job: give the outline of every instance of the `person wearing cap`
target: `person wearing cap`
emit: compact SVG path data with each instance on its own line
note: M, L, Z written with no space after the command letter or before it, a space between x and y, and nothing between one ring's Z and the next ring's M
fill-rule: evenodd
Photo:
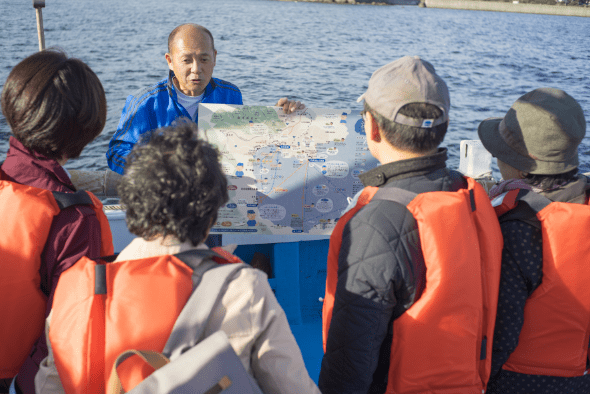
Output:
M483 332L482 321L494 322L495 302L492 316L482 310L482 287L487 300L496 300L500 269L501 234L494 211L483 188L459 173L446 167L447 148L440 148L449 124L450 97L446 84L430 63L417 57L406 56L382 67L373 73L366 92L357 100L364 101L364 129L369 150L381 165L358 176L365 188L357 195L338 221L330 239L323 317L324 354L318 384L322 393L415 393L419 392L472 393L484 390L487 377L480 377L480 349L484 359L481 371L489 371L491 343L478 333L493 335L493 325L489 324ZM492 286L483 286L480 269L489 265L480 255L479 242L489 242L497 247L494 273L489 275ZM486 235L484 241L471 224L461 222L457 213L471 221L471 211L487 216L491 225L479 230Z
M527 93L515 102L504 117L484 120L478 127L479 137L487 150L495 157L504 180L489 191L498 214L504 241L502 256L502 271L492 357L492 370L487 393L590 393L590 375L587 375L588 363L590 292L590 243L586 234L590 224L590 209L587 204L590 191L590 184L585 176L578 174L578 147L586 133L586 123L582 109L575 99L562 90L550 88L540 88Z

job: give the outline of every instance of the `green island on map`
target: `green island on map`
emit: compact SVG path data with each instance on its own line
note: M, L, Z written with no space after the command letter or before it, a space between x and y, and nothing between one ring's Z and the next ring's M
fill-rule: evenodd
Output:
M210 121L215 129L242 129L250 124L254 122L264 124L273 132L279 133L285 126L285 123L279 119L277 112L271 108L263 106L243 106L233 111L220 111L216 112L211 116ZM247 134L247 129L244 130Z

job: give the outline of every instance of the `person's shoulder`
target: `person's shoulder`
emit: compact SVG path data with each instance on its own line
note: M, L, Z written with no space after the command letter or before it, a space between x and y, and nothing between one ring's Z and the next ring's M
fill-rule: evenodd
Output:
M467 181L463 175L463 174L458 171L450 169L445 167L437 171L435 176L430 175L428 178L433 180L434 186L432 191L437 191L437 189L441 191L457 191L468 187Z
M259 284L267 282L267 275L262 271L258 269L245 264L246 266L236 272L230 283L245 290L249 289L253 291L259 288Z
M147 100L145 99L154 98L163 93L168 95L167 91L168 87L168 78L165 78L157 83L146 87L141 88L137 90L130 95L128 99L134 100L140 102Z
M222 298L222 303L226 308L230 309L234 312L239 311L244 311L244 313L249 310L253 304L257 304L262 300L265 302L273 302L274 294L269 284L265 273L255 268L248 266L239 270L231 277L226 290Z
M241 92L239 88L237 86L230 82L220 79L216 78L212 78L212 82L214 85L216 87L233 91L240 93Z
M363 234L367 236L366 240L370 240L374 234L381 234L384 238L391 239L399 238L401 234L407 233L415 227L415 223L409 210L403 204L396 202L384 200L373 200L368 204L361 208L350 220L347 224L350 233Z

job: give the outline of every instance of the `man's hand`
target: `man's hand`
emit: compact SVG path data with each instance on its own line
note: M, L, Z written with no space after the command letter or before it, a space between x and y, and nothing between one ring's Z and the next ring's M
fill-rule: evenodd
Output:
M289 114L293 112L298 110L302 110L306 108L304 104L299 101L290 101L285 97L281 98L281 100L280 98L275 106L282 107L285 114Z

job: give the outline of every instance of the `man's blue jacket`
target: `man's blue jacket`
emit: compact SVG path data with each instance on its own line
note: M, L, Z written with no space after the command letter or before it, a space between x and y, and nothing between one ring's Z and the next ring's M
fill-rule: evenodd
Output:
M170 70L169 77L150 87L139 90L127 98L118 127L109 144L109 148L106 154L108 164L110 169L120 174L124 173L126 157L143 134L154 129L171 125L177 118L182 117L190 118L188 112L178 103L176 90L172 82L174 74ZM205 90L202 103L229 104L243 105L240 89L230 83L213 77ZM198 115L195 121L198 122Z

